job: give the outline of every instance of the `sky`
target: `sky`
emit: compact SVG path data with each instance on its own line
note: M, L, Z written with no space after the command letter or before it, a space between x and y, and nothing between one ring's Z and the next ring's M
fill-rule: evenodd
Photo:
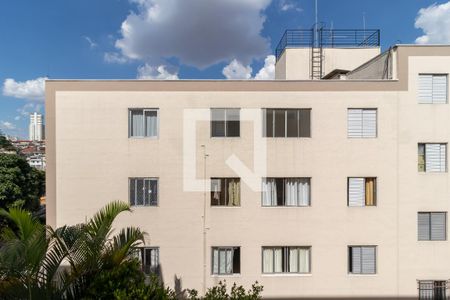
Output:
M35 111L45 113L44 89L45 79L232 79L273 79L275 59L273 53L285 29L310 29L315 21L314 0L44 0L1 0L0 6L0 130L6 134L23 138L27 138L29 114ZM367 29L381 29L381 48L401 43L405 44L450 43L450 0L318 0L318 18L327 28L342 29L362 29L364 22Z

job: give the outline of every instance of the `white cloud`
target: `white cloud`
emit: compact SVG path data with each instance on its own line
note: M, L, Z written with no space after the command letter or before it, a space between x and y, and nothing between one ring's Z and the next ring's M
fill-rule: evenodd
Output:
M275 67L276 59L274 55L270 55L266 57L264 65L258 72L255 77L256 80L274 80L275 78Z
M283 0L281 0L279 3L279 9L284 12L291 10L294 10L298 12L302 12L304 10L297 5L299 4L293 1Z
M253 79L252 74L252 69L250 65L245 65L235 59L233 60L227 65L223 68L222 73L227 79L244 79L267 80L275 80L275 64L276 60L274 55L269 55L265 58L264 65L257 73Z
M434 4L426 8L419 9L418 15L415 21L415 27L423 30L424 34L416 39L416 43L421 44L446 44L450 43L450 1L441 5Z
M9 130L13 130L16 129L15 125L7 121L1 121L0 124L1 128Z
M3 86L3 95L22 99L43 101L45 94L45 83L46 77L40 77L35 79L22 82L15 81L14 79L10 78L5 79Z
M108 63L112 63L123 64L129 62L129 59L126 57L118 53L112 52L108 52L104 54L104 61Z
M226 78L227 79L250 79L252 74L252 69L249 65L245 66L240 62L235 59L223 68L222 73Z
M83 36L83 37L88 43L91 49L96 48L98 46L97 43L94 42L91 38L87 36Z
M216 1L210 4L202 0L131 0L137 7L136 11L130 13L121 25L121 38L116 41L115 45L126 58L147 61L152 61L174 57L178 58L180 63L203 68L225 61L229 61L235 58L248 65L252 59L263 57L269 50L269 41L260 35L265 19L263 12L272 0L238 0Z
M176 71L171 72L167 70L165 65L161 65L156 67L150 65L146 63L142 66L138 67L138 72L137 79L147 79L168 80L179 80L178 75Z
M42 108L42 105L40 104L31 103L27 103L22 107L18 108L16 111L18 112L18 116L16 116L16 118L19 117L20 120L20 117L28 117L31 113L38 112L38 113L41 112Z

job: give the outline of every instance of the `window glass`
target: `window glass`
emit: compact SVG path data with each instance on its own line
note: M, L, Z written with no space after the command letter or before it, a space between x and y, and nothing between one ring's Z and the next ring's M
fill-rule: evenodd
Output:
M238 109L227 109L227 125L227 136L230 137L239 137L240 135L240 110Z

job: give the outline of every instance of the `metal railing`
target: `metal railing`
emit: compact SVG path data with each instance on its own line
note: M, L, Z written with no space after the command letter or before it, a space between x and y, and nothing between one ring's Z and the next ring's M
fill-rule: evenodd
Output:
M281 55L285 49L285 48L290 47L312 47L314 40L314 30L299 29L297 30L286 30L276 48L275 52L277 61Z
M355 47L359 48L372 47L376 47L380 46L380 30L344 30L320 29L319 32L319 42L323 47L336 48Z
M314 29L305 30L305 29L286 30L276 48L275 52L277 61L286 48L291 47L295 48L298 47L313 47L313 46L321 48L363 48L380 47L380 30L376 29L327 29L321 28L317 30L317 43L315 43L315 38Z
M447 291L449 287L448 285L448 281L441 281L423 280L418 281L419 300L447 300L448 298Z

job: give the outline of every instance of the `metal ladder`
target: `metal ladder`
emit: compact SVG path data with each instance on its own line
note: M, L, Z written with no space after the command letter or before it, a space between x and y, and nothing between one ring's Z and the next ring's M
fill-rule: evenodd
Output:
M312 51L311 72L311 79L316 80L320 80L322 77L322 69L323 53L323 49L321 45L318 46L320 47L312 47Z
M317 25L312 29L313 33L313 39L311 47L312 47L311 60L311 80L320 80L323 75L323 44L322 46L323 40L323 24L320 24L317 28Z

